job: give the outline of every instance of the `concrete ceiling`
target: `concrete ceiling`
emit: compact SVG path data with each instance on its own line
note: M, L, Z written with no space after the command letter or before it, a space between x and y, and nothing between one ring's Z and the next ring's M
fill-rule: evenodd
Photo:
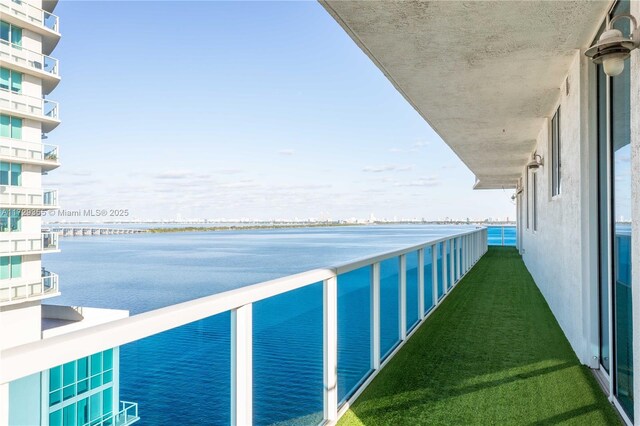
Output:
M549 117L560 94L560 89L577 49L587 47L609 5L610 1L439 1L409 2L320 0L324 7L373 61L394 85L479 179L476 188L513 188L532 151L545 117Z

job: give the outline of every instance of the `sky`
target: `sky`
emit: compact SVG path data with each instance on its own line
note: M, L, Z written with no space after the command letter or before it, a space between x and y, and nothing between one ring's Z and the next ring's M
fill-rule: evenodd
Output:
M48 98L59 101L62 124L50 134L47 143L59 145L62 166L44 178L44 186L59 189L62 209L128 209L128 219L291 219L295 218L344 219L355 217L442 219L515 218L515 206L510 198L513 191L473 191L474 176L317 2L106 2L61 0L54 12L60 17L61 41L52 55L60 60L62 82Z

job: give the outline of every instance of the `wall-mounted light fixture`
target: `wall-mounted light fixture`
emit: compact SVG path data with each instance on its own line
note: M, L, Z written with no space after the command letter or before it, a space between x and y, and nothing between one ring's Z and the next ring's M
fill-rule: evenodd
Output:
M624 69L624 62L630 55L631 51L640 46L640 31L638 28L636 19L632 15L626 14L622 14L616 16L610 20L606 30L602 33L597 42L591 47L585 51L585 55L591 58L594 63L603 65L604 71L607 75L613 77L619 75ZM613 28L613 24L618 20L624 18L629 19L632 29L628 37L625 37L620 30Z
M534 152L532 156L532 160L527 164L527 168L530 169L537 169L542 166L543 166L544 162L543 161L543 157L538 154Z

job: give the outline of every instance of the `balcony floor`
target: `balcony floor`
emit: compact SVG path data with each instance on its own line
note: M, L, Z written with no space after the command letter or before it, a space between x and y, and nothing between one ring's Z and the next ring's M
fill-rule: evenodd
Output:
M514 248L491 247L488 252L458 285L452 293L379 374L340 421L341 425L375 424L392 425L438 424L447 425L529 425L565 423L580 425L621 425L619 418L587 367L581 365L517 252Z

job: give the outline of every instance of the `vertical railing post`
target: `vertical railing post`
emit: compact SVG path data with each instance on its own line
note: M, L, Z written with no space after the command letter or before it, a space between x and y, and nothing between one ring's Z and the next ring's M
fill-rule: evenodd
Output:
M438 304L438 277L437 254L437 244L432 246L431 245L432 261L432 293L434 304L434 309Z
M403 341L406 339L407 329L407 317L406 312L407 312L406 289L406 255L400 255L399 258L399 332L400 340Z
M370 298L371 308L370 318L371 322L370 326L371 340L370 344L371 350L371 367L374 371L380 368L380 263L377 262L372 265L371 272L371 293Z
M247 304L231 311L231 425L251 425L253 420L252 409L252 387L253 379L252 375L253 371L252 364L252 304Z
M418 304L419 316L420 320L424 319L425 315L424 313L425 309L424 298L425 294L425 290L424 271L424 247L418 251Z
M337 277L332 277L323 281L323 371L324 393L324 417L326 421L332 422L337 420L338 403L337 374L337 336L338 332L337 315Z

